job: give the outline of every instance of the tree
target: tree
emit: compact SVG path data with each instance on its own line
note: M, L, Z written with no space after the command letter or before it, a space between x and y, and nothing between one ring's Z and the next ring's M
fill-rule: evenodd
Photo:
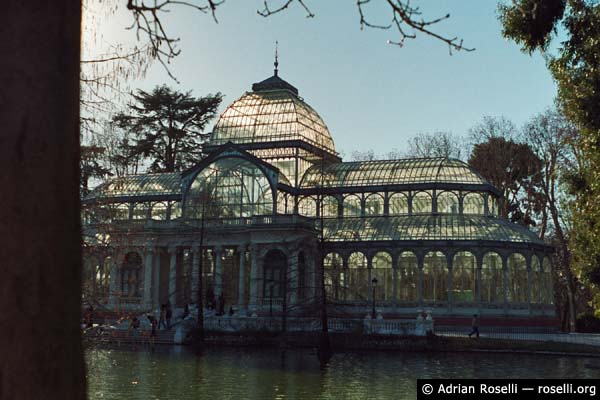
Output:
M558 100L562 113L580 130L580 138L574 142L577 151L579 168L578 172L570 178L572 193L575 197L572 208L573 220L573 243L574 261L579 269L591 271L600 266L600 231L596 228L600 223L600 208L597 201L600 195L600 77L598 40L600 40L600 5L597 1L575 0L516 0L510 5L500 5L500 19L503 25L503 35L521 46L522 51L530 54L536 51L542 51L546 56L548 67L558 85ZM548 50L560 23L565 28L561 32L565 39L553 54L548 54ZM574 286L572 279L568 284Z
M430 133L420 133L416 135L408 141L408 150L406 156L411 157L425 157L429 158L434 157L453 158L460 159L464 156L462 140L450 132L443 132Z
M527 144L522 144L499 137L492 137L485 142L475 145L468 163L474 168L492 184L502 192L504 200L501 204L500 215L525 226L534 225L533 215L541 210L539 191L540 179L541 161Z
M2 3L4 20L0 28L2 55L0 59L0 82L2 89L0 152L0 182L7 191L0 199L0 235L3 252L0 312L6 322L0 331L0 342L2 347L0 399L86 399L85 370L79 325L81 314L81 242L79 188L79 101L80 3L61 0L50 2L9 0Z
M105 152L105 148L94 145L88 146L81 145L81 153L80 168L81 172L80 193L83 198L89 191L89 180L93 178L101 179L111 174L107 168L101 165L100 161L102 156Z
M164 85L156 88L150 93L140 90L133 97L136 103L129 105L129 113L119 113L112 119L119 128L132 132L136 138L131 150L131 156L143 156L148 158L151 162L149 170L153 172L174 172L190 167L202 157L203 144L207 141L209 134L204 132L206 125L215 117L222 98L220 93L199 98L192 97L190 92L184 93L176 92Z
M489 116L484 116L481 121L471 128L470 128L468 133L469 139L472 145L485 142L492 138L503 138L507 140L511 140L518 141L519 132L515 124L510 120L502 116L497 117Z
M524 128L524 135L525 139L542 163L540 178L541 193L543 197L543 218L540 236L543 240L547 225L546 220L549 213L552 223L553 231L557 245L557 268L566 279L566 294L569 326L574 330L576 313L575 297L576 291L573 276L571 262L572 256L569 244L568 227L561 215L561 182L573 165L574 157L571 144L578 136L578 131L560 112L550 109L545 112L534 117Z

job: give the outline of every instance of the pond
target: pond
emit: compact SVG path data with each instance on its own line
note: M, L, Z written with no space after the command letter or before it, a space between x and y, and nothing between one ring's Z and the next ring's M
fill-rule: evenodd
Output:
M225 348L210 348L198 357L188 347L158 347L153 351L146 347L135 349L128 347L95 347L86 350L88 373L88 394L90 399L190 399L199 400L236 399L416 399L416 378L600 378L600 369L592 369L587 366L600 366L600 359L522 354L472 353L417 353L397 352L337 353L328 366L321 370L316 356L312 350L296 349L292 350Z

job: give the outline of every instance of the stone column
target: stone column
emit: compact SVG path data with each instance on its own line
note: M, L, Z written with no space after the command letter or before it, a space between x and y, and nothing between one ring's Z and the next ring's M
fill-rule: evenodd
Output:
M154 247L148 245L145 249L145 261L144 276L143 299L143 304L145 308L152 307L152 277L153 271L154 251Z
M168 297L172 307L175 308L176 302L176 282L177 274L176 276L177 253L177 248L174 246L170 246L168 250L170 257L169 282L169 292Z
M398 291L399 287L398 274L398 255L393 253L392 254L392 259L393 281L393 305L394 309L396 309L398 302Z
M418 286L417 290L418 298L418 306L421 307L423 306L423 273L424 261L422 256L417 256L418 266Z
M528 311L530 315L532 312L531 291L531 260L532 258L530 254L526 259L527 275L527 295Z
M118 284L119 280L120 268L118 268L119 259L123 256L120 252L116 252L113 259L110 267L111 269L110 279L109 286L109 304L115 306L119 303L118 295L120 291Z
M258 276L257 278L258 270L258 249L256 245L252 244L250 247L250 261L251 265L250 276L250 294L249 311L253 314L257 311L258 301Z
M246 280L245 273L246 252L247 244L243 244L238 247L239 257L239 270L238 293L238 301L237 301L239 313L241 314L245 314L247 304L245 299L246 295L245 284Z
M503 255L501 256L502 264L502 279L503 301L503 308L506 313L508 309L508 295L507 274L508 274L507 267L507 261L506 257Z
M481 310L482 304L481 299L482 285L481 287L482 269L482 265L483 263L481 257L477 255L475 256L476 264L476 292L477 290L476 299L479 314L481 314Z
M192 303L198 304L199 281L201 249L197 244L192 247L192 297Z
M446 256L446 268L448 272L447 281L447 307L450 312L452 310L453 302L452 290L453 284L453 262L454 256L450 257ZM449 259L452 261L448 262L448 260Z
M214 258L215 268L214 272L215 282L215 286L214 290L215 296L218 300L218 296L222 295L222 258L221 260L222 252L222 246L215 246L214 251Z
M348 293L350 289L350 285L352 285L352 282L350 282L349 275L348 258L346 255L342 255L342 269L344 273L342 282L341 283L343 290L342 294L342 298L344 301L348 300Z
M155 307L160 305L160 290L159 292L160 284L160 276L161 258L161 254L160 249L157 248L155 252L154 262L153 269L153 306Z
M299 269L299 251L293 251L291 255L290 260L288 267L288 279L289 285L288 289L289 293L289 301L288 305L293 305L297 304L298 299L299 277L300 270Z
M306 265L309 276L309 285L307 294L309 299L313 299L316 300L321 297L321 290L320 271L317 271L318 266L322 265L322 263L319 259L321 256L320 252L315 248L310 248L312 249L308 252L309 256L305 258Z
M372 297L373 292L372 279L372 259L370 255L367 258L367 270L368 290L368 295L367 299L369 303L369 307L370 306L372 301L373 301L373 295Z

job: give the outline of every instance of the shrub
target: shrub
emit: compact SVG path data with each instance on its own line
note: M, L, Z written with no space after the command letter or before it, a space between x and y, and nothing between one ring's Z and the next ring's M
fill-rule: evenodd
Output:
M594 333L600 333L600 319L592 314L588 313L584 313L586 314L581 314L577 316L576 325L577 332Z

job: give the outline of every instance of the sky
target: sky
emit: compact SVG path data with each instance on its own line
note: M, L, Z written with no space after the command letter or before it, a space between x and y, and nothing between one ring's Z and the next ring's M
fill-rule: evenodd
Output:
M221 91L225 96L220 112L251 88L251 84L272 76L275 41L279 41L279 75L299 89L299 95L318 112L328 126L338 151L347 158L354 151L372 150L377 154L384 154L393 149L406 151L408 139L418 133L449 131L456 135L464 135L486 115L507 117L519 126L551 105L556 94L556 87L541 55L526 55L515 44L502 38L496 0L417 0L425 17L436 17L450 13L450 18L432 27L435 32L452 37L460 36L467 47L474 47L475 51L449 54L447 45L423 34L399 47L389 44L387 40L398 40L398 32L367 29L361 30L355 2L305 0L316 17L308 19L304 10L296 4L283 12L266 18L256 14L263 6L262 0L227 0L217 11L218 24L210 16L182 6L174 7L171 12L162 14L160 18L170 35L181 38L178 47L182 53L168 66L179 82L173 81L159 63L153 63L145 77L128 82L129 87L150 90L156 85L165 84L181 91L192 91L194 97ZM99 34L98 49L117 43L132 45L136 43L134 31L124 29L131 24L131 16L123 6L114 15L93 27ZM385 9L371 6L365 10L373 22L387 23L390 19ZM282 4L283 0L270 0L273 5Z

